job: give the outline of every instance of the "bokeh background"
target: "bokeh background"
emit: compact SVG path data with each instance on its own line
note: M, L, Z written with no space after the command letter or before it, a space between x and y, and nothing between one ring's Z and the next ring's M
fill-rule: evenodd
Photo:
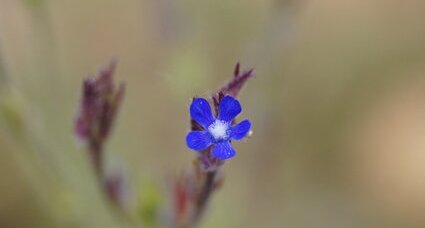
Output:
M127 93L107 150L108 169L126 173L129 188L128 207L137 216L138 198L146 185L153 184L166 188L166 180L175 174L190 169L194 153L185 148L184 137L188 130L188 106L193 95L206 96L229 78L237 61L247 68L254 66L256 77L249 82L240 97L244 110L241 118L249 118L253 123L254 135L249 139L235 145L239 155L225 164L225 185L215 196L201 227L425 227L425 2L418 0L302 0L298 1L272 0L204 0L0 0L0 227L136 227L109 207L96 182L83 148L73 139L72 126L80 94L82 79L108 63L113 56L120 59L115 80L127 83Z

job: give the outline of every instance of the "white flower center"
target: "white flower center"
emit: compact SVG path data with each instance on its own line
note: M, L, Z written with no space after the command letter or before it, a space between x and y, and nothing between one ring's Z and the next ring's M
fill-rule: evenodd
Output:
M224 139L225 139L228 137L228 133L229 125L225 122L220 120L216 120L215 122L211 124L208 128L209 133L213 136L215 140Z

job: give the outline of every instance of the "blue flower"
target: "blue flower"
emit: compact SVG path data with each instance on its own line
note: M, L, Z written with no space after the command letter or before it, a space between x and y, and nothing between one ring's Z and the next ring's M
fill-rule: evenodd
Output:
M219 104L217 119L213 117L210 106L207 100L202 98L198 98L194 99L190 107L190 114L192 119L202 126L204 130L200 131L191 131L186 137L186 143L189 148L196 151L201 151L207 149L208 147L213 146L211 153L213 157L222 160L228 159L235 156L236 152L231 144L231 140L241 140L246 136L250 129L251 125L250 121L245 120L233 126L231 124L233 119L242 111L240 103L234 98L230 96L225 96Z

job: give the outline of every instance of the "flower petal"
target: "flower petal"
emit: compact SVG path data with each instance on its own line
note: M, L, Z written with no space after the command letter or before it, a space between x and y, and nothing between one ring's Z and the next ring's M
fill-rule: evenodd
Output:
M218 143L212 151L212 155L216 158L221 160L225 160L233 157L236 155L236 151L233 148L229 141L226 141Z
M229 122L235 118L241 111L241 106L239 102L237 100L230 96L226 96L220 101L219 108L219 112L218 119L228 122Z
M210 106L207 100L203 98L197 98L195 99L194 99L190 107L190 112L191 118L206 129L207 129L209 125L213 123L215 119L214 118L212 114Z
M249 131L251 126L251 124L249 120L245 120L236 125L231 127L231 138L235 140L239 140L245 137Z
M193 150L200 151L205 149L212 144L212 141L210 136L208 132L206 131L191 131L186 137L186 143L189 148Z

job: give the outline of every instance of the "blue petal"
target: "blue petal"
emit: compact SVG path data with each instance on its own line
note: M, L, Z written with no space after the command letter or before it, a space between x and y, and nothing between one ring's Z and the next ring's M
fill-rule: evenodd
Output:
M221 101L219 105L219 112L218 119L228 122L229 122L235 118L241 111L241 106L239 102L237 100L230 96L225 96Z
M229 141L226 141L218 143L212 151L212 155L216 158L221 160L225 160L233 157L236 155L236 151L233 148Z
M202 98L198 98L194 99L190 107L190 110L191 118L206 129L209 125L213 123L215 119L214 118L212 114L210 106L207 100Z
M193 150L200 151L205 149L212 144L211 138L208 132L204 131L191 131L186 137L186 143L189 148Z
M239 140L245 137L249 131L251 126L251 124L249 120L245 120L234 126L232 126L231 131L231 138L235 140Z

